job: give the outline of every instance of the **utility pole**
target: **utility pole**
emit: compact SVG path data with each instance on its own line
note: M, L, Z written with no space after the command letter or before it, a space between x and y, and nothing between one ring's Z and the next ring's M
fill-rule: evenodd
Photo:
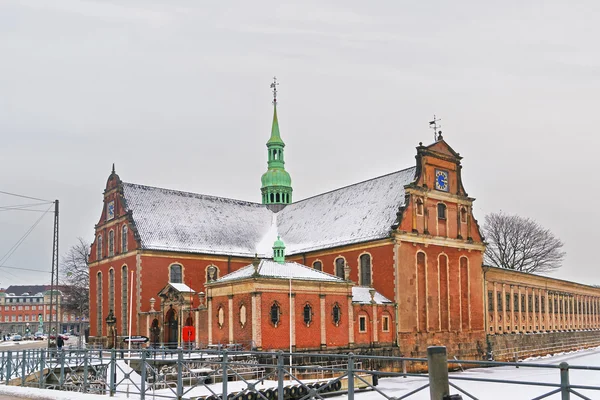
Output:
M54 302L55 291L57 291L58 287L59 241L59 201L55 199L54 222L52 256L52 266L50 292L50 314L48 338L48 349L50 346L50 334L52 333L53 321L53 305L55 305L57 313L56 314L56 319L55 340L57 340L59 332L58 325L59 321L58 308L59 296L56 294L56 302Z

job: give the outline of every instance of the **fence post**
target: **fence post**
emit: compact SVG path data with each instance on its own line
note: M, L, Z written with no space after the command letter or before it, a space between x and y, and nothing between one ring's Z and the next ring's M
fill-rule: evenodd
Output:
M40 372L39 383L39 387L43 389L44 388L45 374L44 372L45 368L45 361L46 353L44 349L42 349L40 353Z
M570 400L570 393L569 388L570 390L569 373L569 366L567 362L563 362L559 364L560 369L561 389L561 400Z
M444 396L449 395L448 365L447 360L447 351L445 346L430 346L427 350L429 383L430 387L430 400L442 400Z
M89 364L88 355L91 353L87 352L89 351L83 350L84 363L84 367L83 388L83 393L87 393L88 385L88 379L89 367L88 362Z
M5 361L5 353L3 350L0 354L0 381L4 381L4 373L5 367L4 369Z
M283 353L281 350L278 352L277 359L277 366L278 388L278 395L277 399L279 400L283 400L284 398L284 364Z
M349 352L348 359L348 400L354 400L354 354Z
M24 350L22 351L21 374L22 374L21 379L21 386L25 386L26 376L26 369L27 359L26 354L27 356L26 350Z
M146 383L147 373L146 364L147 358L147 354L145 349L142 349L141 360L141 372L140 370L141 375L140 394L140 399L143 400L145 399Z
M177 399L180 400L182 399L183 395L183 352L182 348L178 348L177 353L178 357L177 370Z
M228 389L227 385L228 381L228 356L227 351L226 349L222 351L222 361L223 359L222 368L222 400L227 400L228 394Z
M403 376L405 378L407 378L407 367L406 360L402 359L401 363Z
M7 356L6 367L6 384L8 387L12 372L12 351L9 351Z
M111 349L110 352L110 386L109 384L110 397L114 397L116 389L116 354L114 349Z

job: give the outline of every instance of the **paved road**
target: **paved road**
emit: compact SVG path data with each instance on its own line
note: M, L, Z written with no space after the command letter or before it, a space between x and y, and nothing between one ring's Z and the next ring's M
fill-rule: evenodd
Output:
M4 342L0 342L0 351L13 351L33 349L43 348L47 347L47 340L41 341L29 341L9 342L11 341Z

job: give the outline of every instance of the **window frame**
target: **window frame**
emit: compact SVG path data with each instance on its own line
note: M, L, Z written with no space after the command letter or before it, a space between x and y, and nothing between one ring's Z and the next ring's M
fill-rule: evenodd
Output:
M314 312L313 314L312 306L308 302L304 304L303 311L303 320L304 324L308 327L312 324L313 318Z
M390 331L389 326L390 326L389 322L390 320L390 316L388 315L382 315L382 332L388 332Z
M358 328L358 332L361 333L367 333L367 316L365 315L359 315Z
M175 262L169 265L169 273L168 280L169 278L169 283L183 283L183 265L180 263ZM179 282L175 281L172 280L174 267L179 267L179 275L180 280Z
M438 203L437 204L437 219L442 220L446 220L447 218L447 207L445 203L441 202L440 202ZM441 215L441 210L443 210L443 215Z
M115 234L113 229L109 230L108 239L108 256L111 257L115 255Z
M97 244L96 242L97 248L97 252L96 257L97 255L97 260L101 260L103 255L103 248L102 250L103 245L103 241L102 234L98 234L97 239Z
M128 250L128 228L126 224L125 223L122 227L121 232L121 252L125 254Z
M334 263L334 275L339 278L344 279L345 279L345 267L347 264L345 257L341 256L339 256L335 258ZM338 260L342 260L343 261L342 270L341 269L342 273L341 277L338 273Z
M279 304L275 301L276 302L273 302L269 310L269 320L272 325L276 328L280 325L281 321L281 308Z
M373 283L372 272L372 257L370 253L365 252L359 256L358 260L359 268L359 286L365 286L372 287ZM368 258L368 284L364 283L365 274L364 270L365 270L363 263L363 259L365 259L365 257Z
M324 270L323 269L323 265L322 261L318 260L315 260L312 264L313 269L320 271ZM316 267L317 263L319 266L319 268Z
M332 311L332 321L335 326L339 326L342 320L342 311L340 306L337 302L333 304Z

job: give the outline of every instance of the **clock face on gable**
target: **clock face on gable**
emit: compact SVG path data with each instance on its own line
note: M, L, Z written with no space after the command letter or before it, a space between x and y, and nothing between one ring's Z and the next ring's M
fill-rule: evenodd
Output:
M115 214L114 215L115 211L114 201L109 201L111 202L107 203L107 215L106 219L109 220L113 219Z
M449 192L448 171L440 170L436 169L435 174L435 189L437 190L444 191Z

